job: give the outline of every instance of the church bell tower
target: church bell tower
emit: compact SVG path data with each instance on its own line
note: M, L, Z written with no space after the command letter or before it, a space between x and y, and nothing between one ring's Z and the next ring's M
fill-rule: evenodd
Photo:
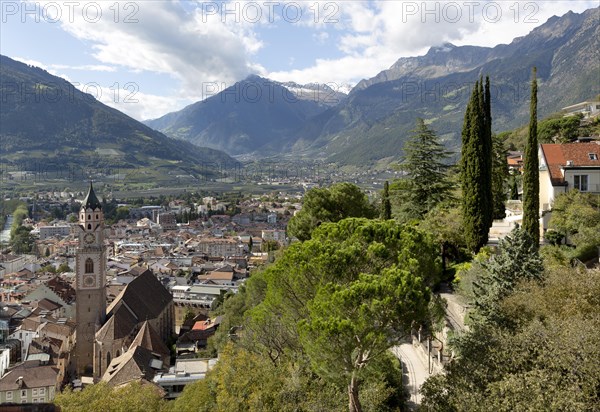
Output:
M89 190L79 212L79 223L78 230L79 244L76 255L76 345L75 351L77 366L78 375L91 375L93 370L94 345L96 326L104 323L106 315L106 249L104 245L104 218L101 204L98 199L90 182Z

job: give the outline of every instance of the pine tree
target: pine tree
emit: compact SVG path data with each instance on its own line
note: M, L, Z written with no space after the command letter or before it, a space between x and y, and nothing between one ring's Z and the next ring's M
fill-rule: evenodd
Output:
M382 196L381 215L381 219L386 220L388 220L392 218L391 210L391 206L389 194L389 182L385 180Z
M466 239L468 246L473 252L477 252L481 247L487 243L489 228L492 222L491 183L491 146L486 138L488 128L486 117L486 106L483 88L478 80L473 89L470 101L466 110L462 133L462 155L461 164L463 201L462 208Z
M449 153L439 141L435 132L426 125L423 119L418 118L413 134L404 146L405 158L403 169L408 175L409 188L406 192L403 207L410 208L419 218L438 204L450 197L451 184L446 173L447 166L445 162L449 157Z
M539 243L539 167L538 154L537 131L537 71L534 66L532 76L529 131L527 143L524 155L523 192L523 230L527 232L537 246Z

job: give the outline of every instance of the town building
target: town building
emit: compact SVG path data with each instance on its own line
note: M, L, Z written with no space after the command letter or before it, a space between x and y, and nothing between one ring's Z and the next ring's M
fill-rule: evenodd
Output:
M189 384L205 378L207 372L211 370L217 363L217 359L178 359L175 365L167 372L157 374L152 381L160 386L166 393L165 398L170 399L175 399L182 393L185 386Z
M45 240L49 238L56 237L64 237L69 235L71 230L71 226L67 225L57 225L55 226L43 226L39 227L39 236L40 240Z
M565 116L571 116L581 114L586 118L592 118L600 115L600 101L585 101L561 109Z
M553 201L558 194L574 189L589 193L600 193L600 142L593 142L589 143L547 144L541 144L539 150L539 160L540 208L544 211L551 210Z
M574 189L584 193L600 194L600 142L583 143L581 142L564 144L541 144L539 148L539 195L540 209L542 213L542 230L547 230L551 215L552 205L558 195Z
M5 403L43 403L51 401L60 387L58 379L58 369L50 365L44 365L42 360L33 360L22 363L10 371L0 379L0 404Z

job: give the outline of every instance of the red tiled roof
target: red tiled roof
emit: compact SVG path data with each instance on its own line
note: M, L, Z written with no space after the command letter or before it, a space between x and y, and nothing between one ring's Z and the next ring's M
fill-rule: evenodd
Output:
M214 327L215 325L216 324L209 319L202 321L197 321L192 328L192 330L206 330Z
M564 185L564 178L561 169L567 165L567 161L573 161L572 167L600 167L600 144L596 143L571 143L567 144L540 144L542 152L547 164L551 179L553 185ZM590 153L596 153L596 160L590 159Z

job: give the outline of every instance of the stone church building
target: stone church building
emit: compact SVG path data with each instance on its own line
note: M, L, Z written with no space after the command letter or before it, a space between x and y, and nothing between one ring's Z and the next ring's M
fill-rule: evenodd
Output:
M106 246L104 242L104 219L102 207L90 182L90 187L79 213L79 245L76 256L76 337L75 356L78 375L93 376L97 382L105 373L112 361L130 351L136 352L138 346L153 353L162 360L164 366L168 366L168 350L164 344L173 333L174 317L172 296L149 270L145 271L128 284L107 308L106 303Z

